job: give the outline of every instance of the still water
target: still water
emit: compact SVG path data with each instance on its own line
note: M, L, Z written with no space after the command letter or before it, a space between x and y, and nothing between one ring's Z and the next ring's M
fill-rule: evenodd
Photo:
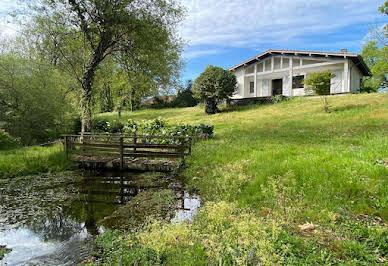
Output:
M0 245L5 245L13 250L0 261L0 265L71 265L90 259L93 246L93 238L108 228L101 225L101 221L106 217L111 215L119 208L134 199L140 192L150 190L155 191L166 189L173 191L174 199L174 214L171 222L179 222L191 220L200 204L199 196L189 194L182 178L156 173L124 173L66 172L61 174L44 176L20 178L9 180L0 180Z

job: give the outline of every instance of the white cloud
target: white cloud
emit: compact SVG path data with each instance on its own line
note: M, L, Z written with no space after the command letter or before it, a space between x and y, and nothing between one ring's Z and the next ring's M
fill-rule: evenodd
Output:
M225 51L222 49L208 49L194 50L188 49L184 51L183 55L184 59L189 60L193 59L206 55L213 55L222 53Z
M9 14L10 12L15 11L19 6L20 8L20 4L18 1L14 0L1 0L0 3L0 34L3 35L12 35L16 33L18 29L18 25L14 22L14 20Z
M289 41L316 34L326 34L333 33L344 27L362 23L366 25L379 15L377 8L381 4L381 0L339 0L333 1L309 0L207 0L182 0L188 11L186 19L182 25L181 32L183 38L187 40L192 47L203 45L210 45L221 47L234 47L255 48L259 46L266 46L271 49L271 45L284 43L286 47Z

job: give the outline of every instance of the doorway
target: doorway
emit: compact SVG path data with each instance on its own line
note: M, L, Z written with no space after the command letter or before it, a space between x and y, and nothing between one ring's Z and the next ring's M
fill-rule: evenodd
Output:
M281 95L282 95L282 79L276 79L272 80L272 96Z

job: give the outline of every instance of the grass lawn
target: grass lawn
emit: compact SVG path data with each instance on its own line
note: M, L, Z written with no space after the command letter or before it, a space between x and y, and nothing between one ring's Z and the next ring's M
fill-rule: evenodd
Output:
M153 221L144 229L135 233L108 232L98 239L99 243L106 251L101 263L113 264L120 261L124 263L187 265L217 264L221 265L274 264L370 264L387 263L388 247L388 95L369 94L365 95L351 95L329 98L332 114L323 113L320 98L297 98L273 105L257 105L235 108L226 112L209 116L200 107L177 109L145 110L132 113L124 112L121 119L151 119L160 117L171 123L209 123L215 126L215 138L195 144L184 172L192 189L198 190L202 197L204 205L192 223L174 224ZM117 119L117 113L106 113L98 116L111 120Z
M11 150L0 150L0 179L5 178L10 178L20 176L37 174L51 172L60 171L71 168L73 164L66 157L63 151L63 144L56 144L49 147L40 147L22 148Z

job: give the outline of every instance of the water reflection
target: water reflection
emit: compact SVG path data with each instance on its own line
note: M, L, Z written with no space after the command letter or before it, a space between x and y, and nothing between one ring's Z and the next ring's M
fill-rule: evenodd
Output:
M174 193L176 201L175 222L190 221L200 205L200 200L198 196L189 194L185 189L185 184L182 179L166 176L162 174L154 174L150 178L149 174L137 173L129 173L125 174L85 172L81 175L74 173L59 177L44 177L31 180L32 178L19 179L18 182L11 180L5 183L0 183L0 244L12 248L12 252L6 255L2 262L8 265L24 264L29 265L40 265L75 264L87 259L91 251L90 239L105 229L98 223L110 215L122 205L134 198L143 190L171 189Z

